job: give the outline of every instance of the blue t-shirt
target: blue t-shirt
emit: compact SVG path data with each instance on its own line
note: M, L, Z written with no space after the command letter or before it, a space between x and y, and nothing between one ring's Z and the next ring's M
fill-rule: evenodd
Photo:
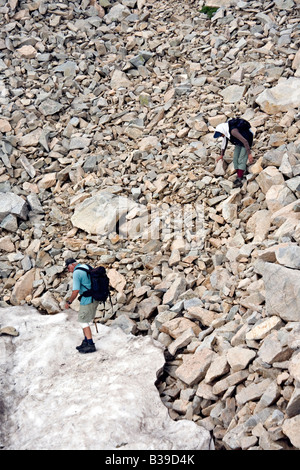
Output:
M84 271L80 269L77 268L80 267L88 269L88 266L85 264L78 264L75 269L73 273L73 290L79 290L79 295L82 295L82 293L91 288L91 283L89 275ZM93 298L91 297L82 297L80 303L81 305L85 305L89 304L93 302Z

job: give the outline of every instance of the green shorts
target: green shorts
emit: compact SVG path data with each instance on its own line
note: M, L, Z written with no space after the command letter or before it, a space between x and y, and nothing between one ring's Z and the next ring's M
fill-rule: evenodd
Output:
M92 322L96 315L97 308L99 304L98 300L91 303L86 305L81 305L80 303L80 307L78 315L78 322L81 323L87 323Z

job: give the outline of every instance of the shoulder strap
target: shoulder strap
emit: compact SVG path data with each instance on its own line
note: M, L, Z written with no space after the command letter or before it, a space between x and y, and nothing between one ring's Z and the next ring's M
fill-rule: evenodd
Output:
M90 272L89 269L88 269L81 267L75 267L74 271L75 270L81 270L88 273Z
M81 270L89 274L90 274L90 270L93 269L88 265L87 264L88 268L89 269L82 267L78 266L78 267L76 266L74 270L74 271L77 270Z

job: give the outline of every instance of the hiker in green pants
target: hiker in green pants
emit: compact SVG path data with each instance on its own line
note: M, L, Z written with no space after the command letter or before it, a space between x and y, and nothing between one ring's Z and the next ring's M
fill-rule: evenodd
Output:
M248 159L250 164L253 163L253 158L251 152L251 148L253 141L253 134L250 128L250 124L242 118L230 119L227 123L220 124L215 128L214 138L223 137L221 156L217 158L217 161L223 158L229 141L235 145L233 163L237 174L237 178L234 182L234 187L242 187L242 180L247 167Z

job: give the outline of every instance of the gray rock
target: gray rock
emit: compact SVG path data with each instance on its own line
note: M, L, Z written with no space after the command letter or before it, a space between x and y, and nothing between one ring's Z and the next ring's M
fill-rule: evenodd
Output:
M0 218L1 223L5 218L5 217L9 215L13 215L22 219L26 221L28 214L28 207L26 201L22 198L11 192L3 193L1 197Z
M288 245L290 246L285 246L279 247L279 248L275 253L276 259L278 263L288 268L299 269L300 269L300 247L297 245Z
M294 416L296 416L300 414L300 389L296 387L288 403L286 411L287 416L290 418Z
M186 281L184 277L178 277L172 284L171 286L164 295L163 300L163 304L165 304L171 306L175 304L181 294L185 292L186 286Z
M76 136L72 137L70 142L69 147L70 150L79 149L83 149L87 147L89 147L91 140L90 138L82 136Z
M285 321L300 321L300 306L299 302L300 296L299 297L300 281L300 271L291 269L270 263L265 263L263 270L263 278L266 290L266 306L267 314L271 316L273 315L277 315Z
M299 435L300 415L296 416L286 420L285 421L282 428L285 435L287 435L289 439L294 446L299 449L300 447Z
M109 24L113 22L120 22L131 14L131 12L127 6L118 3L111 8L109 12L105 15L104 19L107 24Z
M15 232L18 228L18 222L17 217L11 214L9 214L3 219L0 225L1 228L10 232Z
M271 381L270 379L265 379L260 382L251 384L242 389L236 396L236 401L239 406L243 405L249 401L254 401L262 397L262 396L270 385Z
M39 199L38 195L34 194L32 194L27 196L27 200L29 207L30 210L37 214L42 214L45 212L43 207Z
M43 101L42 102L39 107L40 112L45 116L51 116L58 113L62 110L63 106L62 104L49 98L48 98Z
M258 355L261 360L266 363L271 364L275 362L280 362L288 360L292 356L293 352L288 346L282 343L280 336L277 331L273 332L264 339L259 349Z
M53 71L54 73L59 72L63 73L64 77L74 77L76 72L77 66L76 62L72 61L66 61L66 62L54 68Z

